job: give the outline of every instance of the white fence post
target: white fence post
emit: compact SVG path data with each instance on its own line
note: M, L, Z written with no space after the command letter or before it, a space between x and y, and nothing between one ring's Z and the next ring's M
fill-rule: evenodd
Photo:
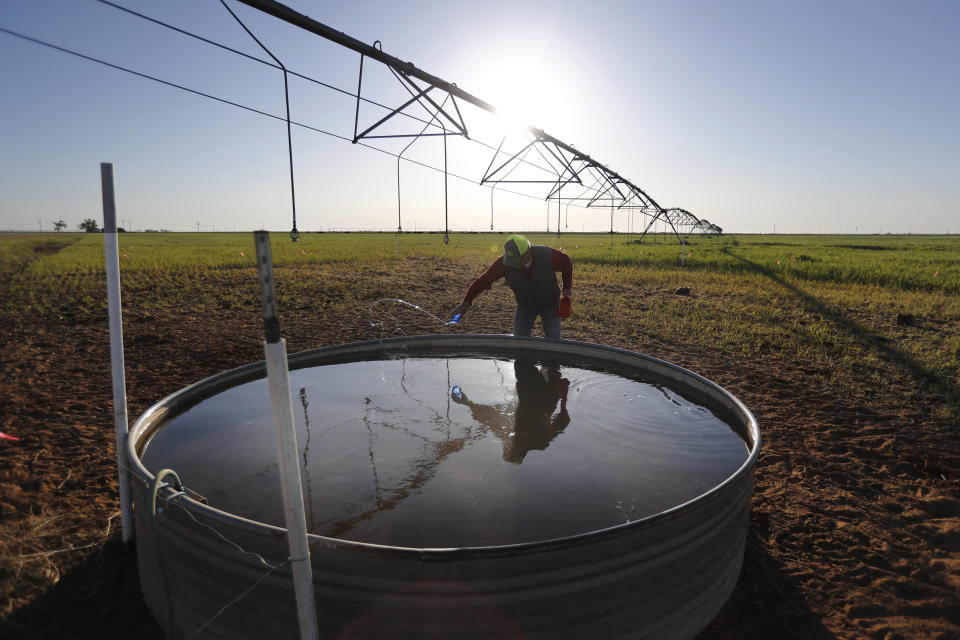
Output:
M113 167L112 163L101 163L101 178L103 203L105 254L112 378L117 457L123 543L129 543L133 537L133 523L126 450L128 429L128 422L123 341L121 297Z
M315 640L319 637L315 602L298 452L285 342L280 333L269 233L265 231L254 232L266 338L264 347L285 515L300 630L301 640Z

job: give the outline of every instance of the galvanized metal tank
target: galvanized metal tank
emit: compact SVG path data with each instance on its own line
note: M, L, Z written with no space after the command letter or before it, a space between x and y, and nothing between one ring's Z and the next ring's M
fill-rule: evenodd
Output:
M337 346L291 355L290 369L351 361L427 355L513 353L519 356L569 358L627 367L654 378L724 414L749 447L747 461L726 480L692 501L639 520L566 538L495 547L414 549L383 546L310 535L310 545L321 636L327 638L694 638L712 620L732 593L741 568L760 434L755 418L739 400L709 380L675 365L648 356L594 344L484 335L408 337ZM161 516L152 519L146 506L153 477L139 458L150 436L169 414L235 385L265 376L264 363L256 363L209 378L171 395L146 411L132 427L129 442L141 587L149 609L171 638L298 638L297 618L289 564L271 571L268 563L289 556L285 530L222 512L167 487L160 489L158 504L166 507Z

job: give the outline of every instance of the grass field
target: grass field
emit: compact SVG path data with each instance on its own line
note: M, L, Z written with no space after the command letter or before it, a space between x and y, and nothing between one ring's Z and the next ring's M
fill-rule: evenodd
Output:
M716 238L692 237L688 241L682 267L687 271L721 274L761 273L806 282L871 285L898 291L925 291L960 294L960 236L765 236L735 235ZM304 234L298 243L291 243L284 234L273 234L274 256L277 266L290 267L349 261L366 263L398 260L414 256L456 257L483 257L499 255L506 234L452 234L450 244L441 243L440 234ZM138 273L187 273L201 269L223 269L253 267L251 234L227 233L185 233L177 234L119 234L123 271ZM5 234L0 237L0 273L19 271L36 283L38 278L103 272L102 236L91 234ZM643 244L638 244L639 235L575 234L530 234L531 241L562 248L580 264L649 269L669 269L680 267L682 250L674 237L648 236ZM51 254L35 259L38 252Z
M574 321L589 338L591 324L636 324L634 330L667 342L696 344L742 357L790 354L833 384L844 384L854 377L872 378L880 390L891 381L884 361L906 365L914 375L945 382L934 387L954 398L946 410L956 410L956 389L949 393L960 367L960 236L749 236L695 237L682 249L673 238L653 237L638 245L635 236L598 234L531 235L531 242L560 246L575 260L575 287L581 295L585 286L597 299L579 303ZM499 254L505 234L454 234L446 245L439 234L305 234L294 244L283 234L272 235L282 306L338 314L385 296L405 298L411 294L376 278L398 261L432 259L443 265L469 265L457 273L464 289L475 273ZM119 238L123 291L141 309L161 309L175 304L208 311L256 308L259 303L251 234L121 234ZM2 304L6 312L92 312L105 307L102 236L90 234L0 235L0 275L8 280ZM895 324L898 314L913 316L916 323L939 331L905 331ZM649 291L676 288L689 285L695 296L651 297ZM905 400L925 402L926 392L897 385ZM446 308L429 306L436 293L410 301L442 316ZM360 277L338 278L338 274L359 267Z
M682 247L662 236L635 243L637 236L598 234L530 234L531 241L563 248L574 259L573 316L564 322L564 338L601 343L662 357L708 377L734 392L757 416L765 439L757 471L744 569L733 597L704 640L744 638L945 638L960 635L960 272L960 236L820 236L742 235L692 239ZM20 442L0 441L0 636L58 637L75 629L97 628L99 637L160 637L138 596L135 565L116 549L116 482L102 234L0 234L0 361L0 431L21 436ZM453 234L445 245L441 234L304 234L296 245L280 232L272 236L282 327L291 351L390 335L448 332L502 333L512 330L513 296L499 283L478 298L459 326L448 327L398 304L370 305L382 298L402 298L443 319L472 282L501 252L505 234ZM252 233L120 234L119 239L131 419L168 393L220 371L262 359L262 329ZM104 608L120 612L104 632Z

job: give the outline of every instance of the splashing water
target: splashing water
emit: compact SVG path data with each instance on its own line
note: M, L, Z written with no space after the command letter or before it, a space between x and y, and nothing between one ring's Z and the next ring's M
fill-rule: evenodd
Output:
M461 314L455 314L450 321L446 321L417 305L398 298L382 298L375 301L368 306L368 321L371 327L376 328L384 328L384 321L375 321L373 317L373 311L374 307L382 303L390 302L403 305L419 311L445 326L457 324L461 318Z
M368 308L369 323L373 327L383 326L383 322L375 322L372 318L372 310L376 305L387 302L391 302L407 306L421 312L435 320L445 325L445 321L433 314L427 311L418 305L406 301L398 298L382 298L373 302Z

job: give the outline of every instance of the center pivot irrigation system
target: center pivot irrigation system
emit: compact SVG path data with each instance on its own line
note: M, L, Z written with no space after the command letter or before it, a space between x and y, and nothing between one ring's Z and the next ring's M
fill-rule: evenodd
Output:
M690 233L717 236L723 229L681 208L664 208L635 183L568 144L532 126L508 128L498 143L476 112L472 113L473 136L460 107L473 107L502 118L504 114L494 106L444 80L383 52L378 40L372 46L333 29L274 0L235 0L247 6L361 55L356 93L287 68L223 0L219 2L271 60L258 57L107 0L94 0L100 4L283 72L286 114L281 116L160 78L2 27L0 32L183 91L286 123L289 160L293 242L298 239L292 127L298 127L378 151L397 159L397 233L402 233L400 160L444 174L444 241L449 242L449 176L490 190L491 231L493 227L493 196L495 189L546 202L548 231L555 202L559 237L562 211L572 206L589 209L610 209L610 230L613 234L615 213L627 213L627 228L632 229L635 214L645 222L639 242L660 222L661 230L673 233L679 243ZM291 119L289 76L329 90L356 101L352 111L353 131L334 132ZM368 58L385 66L397 83L391 90L397 95L381 102L372 99L368 68L367 88L364 84L364 63ZM479 163L469 169L469 177L448 170L448 141L450 137L471 142ZM442 136L443 163L441 168L404 155L418 139ZM402 150L390 150L390 139L409 138Z
M493 114L500 114L496 107L444 80L383 52L379 42L369 45L333 29L274 0L237 0L242 3L361 54L354 121L353 144L366 140L393 138L413 138L397 157L397 161L418 137L443 136L445 178L447 173L447 137L451 135L471 139L467 124L457 99ZM549 189L544 198L549 206L554 200L557 204L557 231L560 235L561 204L610 208L612 233L614 211L638 212L647 218L640 242L659 219L672 230L679 242L684 234L701 233L709 236L722 234L721 228L681 208L664 208L633 182L541 129L525 125L518 136L508 131L495 149L479 184L491 186L509 184L543 184ZM375 122L361 129L360 110L363 91L363 68L365 57L384 64L409 95L408 99ZM425 109L430 118L418 132L384 132L385 125L414 105ZM398 211L398 231L402 230Z

